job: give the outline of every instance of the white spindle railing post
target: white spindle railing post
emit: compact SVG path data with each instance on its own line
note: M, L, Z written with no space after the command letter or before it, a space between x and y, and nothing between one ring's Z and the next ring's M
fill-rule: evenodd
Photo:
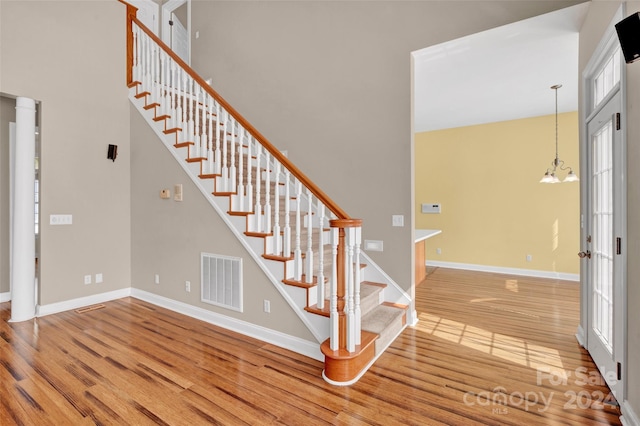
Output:
M272 233L272 222L271 195L271 164L270 153L265 149L265 194L264 217L264 232L268 233ZM267 249L269 254L273 254L273 247Z
M354 276L355 288L355 328L354 332L355 336L355 345L361 345L361 313L360 298L361 276L360 258L361 246L361 232L362 228L359 226L355 228L355 255L354 264L355 272Z
M324 233L325 205L318 199L317 213L319 217L319 224L318 257L317 293L317 305L318 309L324 309L324 304L326 296L325 291L324 261L324 247L325 243L324 238Z
M229 174L229 185L226 192L236 192L237 171L236 164L236 160L237 140L236 121L232 116L230 122L231 142L231 146Z
M198 158L202 158L200 135L200 125L199 114L200 110L199 106L200 86L194 80L194 98L193 103L195 111L194 112L194 131L192 140L194 144L194 157Z
M214 142L213 135L214 124L213 120L214 115L213 112L214 104L214 100L211 95L207 95L209 105L208 128L207 155L206 168L204 171L205 174L214 174L214 153L213 146Z
M224 110L224 121L222 121L222 143L222 155L221 162L222 160L221 174L222 192L226 192L228 187L229 174L228 165L228 128L229 114Z
M254 214L255 216L255 232L262 232L262 216L261 193L261 182L262 178L261 167L261 145L256 143L256 190Z
M167 54L162 50L159 51L160 69L160 77L159 86L160 94L159 101L160 105L159 110L159 116L164 116L168 115L168 94L166 88L168 87L166 67L167 67Z
M170 119L169 128L175 129L177 125L177 107L178 97L176 75L176 65L175 61L171 60L171 71L170 78L171 82L170 101Z
M331 227L332 260L332 276L330 290L330 349L336 352L339 348L339 316L337 308L338 294L337 296L338 270L337 271L338 260L339 229Z
M306 262L306 283L312 283L314 273L313 268L314 264L313 247L313 228L312 195L311 191L307 188L307 200L308 202L306 219L307 217L307 248L305 260Z
M215 169L214 173L218 175L222 175L222 171L221 167L222 165L221 150L221 142L220 138L221 126L221 116L222 112L219 104L216 102L216 119L215 142L214 161Z
M301 281L303 266L302 254L301 245L301 206L302 186L300 181L296 180L296 209L295 232L295 239L294 262L295 267L294 270L294 279L297 281Z
M345 281L347 297L346 296L345 305L347 325L347 349L350 353L355 351L355 315L354 304L355 306L354 294L355 290L353 269L354 267L354 254L355 228L350 227L345 230L346 235L345 238L347 252L345 266Z
M184 70L180 67L178 70L178 75L177 79L179 99L178 100L178 105L176 111L177 120L176 127L180 129L176 142L183 142L185 137L186 123L185 98L185 88L186 82Z
M285 185L284 208L284 217L285 221L283 233L283 256L287 257L291 257L291 237L290 214L290 173L288 169L285 169L285 180L284 187Z
M249 210L253 205L253 186L252 182L253 178L253 163L252 152L253 138L250 133L247 132L247 180L245 192L246 192L246 204Z
M140 46L139 33L140 31L138 26L134 24L132 27L133 47L133 64L132 77L133 81L141 82L141 74L140 51Z
M152 102L158 104L161 102L160 95L160 81L159 83L160 75L160 56L159 47L153 42L152 47L153 65L154 63L153 72L153 76L152 80L153 84L153 97Z
M281 164L276 161L275 166L274 193L274 217L273 234L274 252L277 256L281 254L282 242L280 232L280 190L279 186L280 180L280 170Z
M152 65L151 58L152 60L150 40L145 33L142 37L144 45L144 49L143 53L145 58L144 65L145 70L144 81L144 90L149 93L149 97L148 102L151 102L152 94Z
M238 201L239 203L237 209L239 211L244 211L245 196L244 175L244 155L243 142L245 133L244 128L238 123L239 132L238 155L238 168L237 179L238 181L236 189Z

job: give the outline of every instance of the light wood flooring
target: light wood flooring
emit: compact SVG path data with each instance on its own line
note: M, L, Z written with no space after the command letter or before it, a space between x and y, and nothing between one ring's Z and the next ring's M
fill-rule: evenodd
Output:
M9 325L9 303L0 304L0 425L89 425L93 424L248 425L284 424L291 425L339 424L344 425L556 425L619 424L619 411L588 355L574 338L579 316L579 291L577 283L442 269L436 269L415 289L420 322L414 327L408 327L358 383L349 387L333 387L321 379L322 363L131 298L106 303L104 308L82 313L71 311Z

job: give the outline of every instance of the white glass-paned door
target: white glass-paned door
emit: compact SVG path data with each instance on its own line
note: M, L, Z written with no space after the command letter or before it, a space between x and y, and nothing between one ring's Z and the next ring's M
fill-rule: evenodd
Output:
M609 352L610 354L612 350L613 320L613 255L613 175L612 144L613 124L611 119L592 136L592 228L593 246L591 263L593 315L593 329Z

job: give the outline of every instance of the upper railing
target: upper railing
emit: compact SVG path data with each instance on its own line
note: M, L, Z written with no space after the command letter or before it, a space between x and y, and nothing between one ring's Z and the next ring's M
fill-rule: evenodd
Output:
M176 133L176 146L189 147L189 161L200 163L200 178L214 178L214 195L229 195L231 201L230 214L247 215L247 234L265 237L265 257L293 262L293 272L284 280L317 287L315 297L316 309L324 310L325 298L330 301L330 347L332 351L344 350L354 352L360 343L360 256L361 220L351 218L241 115L187 64L136 18L136 8L123 1L127 6L127 85L134 86L146 97L147 107L155 109L155 120L165 120L165 134Z

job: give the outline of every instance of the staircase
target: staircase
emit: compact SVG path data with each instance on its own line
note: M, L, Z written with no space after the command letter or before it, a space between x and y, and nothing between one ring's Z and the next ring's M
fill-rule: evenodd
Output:
M127 75L130 100L196 185L316 338L325 357L323 376L330 384L345 385L355 382L400 333L407 324L407 313L410 297L361 251L361 220L351 218L179 58L135 17L136 9L127 5Z

